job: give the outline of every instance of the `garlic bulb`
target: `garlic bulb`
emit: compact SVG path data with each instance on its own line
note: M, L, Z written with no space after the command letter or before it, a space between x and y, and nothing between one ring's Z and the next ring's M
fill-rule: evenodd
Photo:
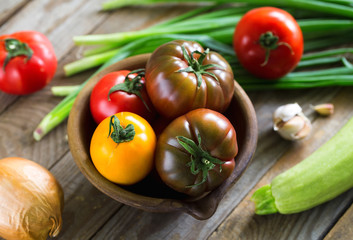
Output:
M292 104L288 104L278 107L274 113L273 118L273 122L274 124L273 129L279 133L284 139L291 140L297 140L305 138L311 131L311 123L309 119L303 114L302 109L296 102Z
M0 160L0 236L8 240L14 239L18 240L25 239L39 240L57 236L61 229L62 224L63 192L60 186L54 177L47 169L32 161L21 158L5 158Z

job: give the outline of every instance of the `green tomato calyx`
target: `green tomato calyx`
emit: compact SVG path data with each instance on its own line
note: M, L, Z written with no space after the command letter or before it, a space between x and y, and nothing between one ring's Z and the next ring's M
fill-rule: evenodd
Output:
M151 112L150 107L149 109L148 105L143 98L141 94L141 89L142 91L144 83L141 79L145 77L145 69L139 69L132 71L126 75L124 82L116 85L111 88L108 94L108 101L111 101L110 96L113 92L118 91L123 91L130 94L134 94L139 97L145 106L147 110ZM136 76L132 77L133 74L137 74Z
M28 46L28 44L21 42L19 40L11 38L8 38L4 40L5 44L5 48L7 53L7 55L4 62L3 67L4 71L6 66L12 58L14 58L18 56L25 56L27 57L27 61L30 60L33 54L33 50Z
M207 48L203 53L199 51L195 51L193 52L189 55L184 46L183 45L181 46L183 53L183 55L189 66L186 68L178 70L177 72L182 72L193 73L196 75L197 79L197 85L198 89L201 85L202 81L202 75L204 74L213 77L218 83L219 81L217 77L214 73L207 71L213 68L224 70L224 67L221 66L216 64L209 64L203 65L203 62L209 53L209 49ZM201 56L197 59L194 59L194 54L198 54Z
M198 145L191 139L188 138L183 136L176 136L177 140L182 147L189 153L191 154L191 161L186 165L191 168L190 169L191 173L194 175L199 174L201 171L202 175L202 179L200 182L186 187L190 188L193 187L200 185L206 182L208 173L211 170L218 164L220 165L220 171L221 173L222 169L221 165L225 163L225 162L213 157L206 151L202 148L201 142L201 138L200 134L197 135L198 141Z
M271 51L277 49L279 45L280 46L283 45L289 48L291 52L292 55L294 55L294 53L291 47L288 43L284 42L277 42L279 41L279 37L275 35L270 31L268 31L260 35L260 37L258 41L258 45L259 43L261 47L265 49L266 53L265 57L265 61L261 64L261 66L265 66L268 63Z
M134 139L135 133L134 127L132 124L128 124L124 129L122 125L121 127L120 120L114 115L110 117L109 128L108 139L109 137L116 143L128 142Z

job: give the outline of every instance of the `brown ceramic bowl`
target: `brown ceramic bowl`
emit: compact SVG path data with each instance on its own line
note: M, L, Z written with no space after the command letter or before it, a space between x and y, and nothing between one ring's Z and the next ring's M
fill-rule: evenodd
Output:
M68 125L68 136L70 149L74 159L80 170L84 175L94 186L107 195L119 202L141 209L154 212L161 212L182 211L187 213L198 219L207 219L213 215L219 203L228 189L235 184L250 163L256 148L257 140L257 124L256 115L252 104L248 97L241 87L235 81L235 87L234 96L230 106L225 114L233 124L237 133L239 152L236 158L236 166L231 176L217 188L201 199L193 199L184 195L175 192L167 187L158 179L158 175L154 172L141 182L132 186L120 186L111 182L103 177L96 169L91 160L89 150L91 137L96 127L96 125L90 113L89 102L90 94L94 86L102 76L110 72L124 69L131 70L144 68L150 54L145 54L128 58L110 66L102 71L88 82L78 95L69 116Z

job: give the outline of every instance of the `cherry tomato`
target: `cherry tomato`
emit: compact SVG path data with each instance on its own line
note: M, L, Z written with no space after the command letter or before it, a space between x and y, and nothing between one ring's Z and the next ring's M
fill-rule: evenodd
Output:
M234 78L232 70L227 61L220 54L208 50L204 50L200 44L190 41L176 40L167 43L156 49L152 54L146 65L146 88L152 102L156 109L162 116L172 119L186 113L191 110L203 107L215 110L221 112L227 108L232 98L234 91Z
M294 18L287 11L272 7L262 7L251 10L244 15L237 25L234 33L233 44L236 54L241 64L252 74L261 78L272 79L276 79L281 77L292 71L296 66L300 60L303 52L303 37L301 29Z
M8 35L4 35L0 36L0 90L10 94L22 95L32 93L41 89L44 87L50 82L54 75L57 67L57 61L53 47L49 40L42 33L31 31L23 31Z
M139 182L149 174L153 167L154 163L154 154L156 143L156 136L150 124L143 118L133 113L127 112L121 112L105 119L99 124L94 133L91 140L90 151L92 161L96 168L104 177L113 182L124 185L130 185Z
M92 91L90 98L90 107L92 116L97 123L100 123L103 119L116 113L126 111L135 113L141 116L147 120L152 120L155 114L155 111L144 87L144 73L142 69L134 71L123 70L109 73L101 78Z
M177 191L192 196L201 196L209 192L221 184L224 180L230 176L235 166L234 158L238 152L238 148L235 130L229 120L220 113L209 109L201 108L189 112L175 119L167 126L158 139L155 159L156 169L161 178L168 186Z

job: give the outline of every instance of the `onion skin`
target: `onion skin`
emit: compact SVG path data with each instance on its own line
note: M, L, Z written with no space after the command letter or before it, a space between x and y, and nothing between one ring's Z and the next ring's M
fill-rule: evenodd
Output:
M61 187L54 177L47 169L32 161L22 158L12 157L14 158L5 158L0 160L0 236L8 240L14 239L19 240L23 239L36 240L47 239L48 237L54 237L58 235L62 226L62 214L64 198L63 192Z

